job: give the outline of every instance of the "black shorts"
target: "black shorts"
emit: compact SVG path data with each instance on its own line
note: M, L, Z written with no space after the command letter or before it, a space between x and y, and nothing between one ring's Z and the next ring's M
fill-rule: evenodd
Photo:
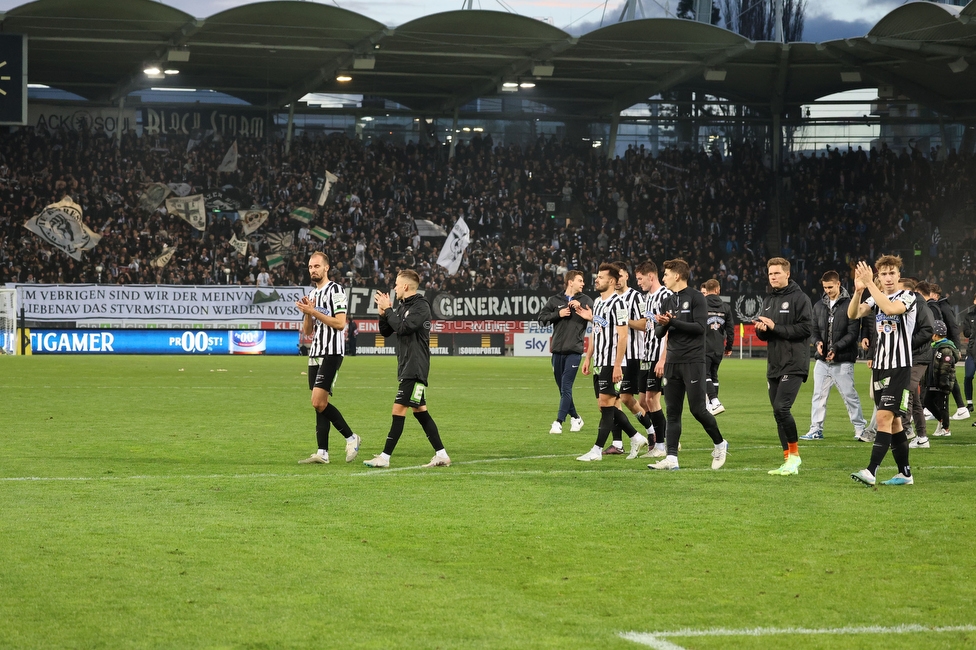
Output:
M619 397L619 384L614 383L612 379L613 371L613 365L600 368L598 373L594 367L593 377L593 381L595 396L599 399L600 394L611 395L615 397Z
M639 384L641 388L642 392L648 392L661 393L663 389L663 379L656 376L654 372L654 368L658 361L645 361L641 362L641 367Z
M911 377L911 367L884 370L873 370L872 377L872 382L875 404L878 410L883 410L891 412L896 416L904 415L908 411Z
M322 365L308 365L308 381L310 390L317 388L327 390L332 396L334 386L338 372L343 360L343 356L339 355L329 355L322 358Z
M627 359L627 365L622 368L623 373L623 377L620 383L620 393L623 394L637 395L643 392L642 387L643 385L640 380L641 366L641 361L634 359Z
M394 403L400 405L407 407L416 408L426 405L426 385L421 382L413 380L406 380L400 382Z

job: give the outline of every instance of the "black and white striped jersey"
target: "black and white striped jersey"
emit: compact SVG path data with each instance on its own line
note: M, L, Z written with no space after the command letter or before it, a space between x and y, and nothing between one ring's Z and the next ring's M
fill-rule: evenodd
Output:
M617 351L617 334L616 327L627 324L627 315L625 307L617 294L612 294L606 301L601 296L594 301L592 327L593 365L597 367L612 366L615 362ZM622 364L626 366L626 354Z
M878 308L873 297L868 297L865 303L876 309L876 325L877 341L874 358L873 368L879 370L888 370L896 368L911 367L913 363L911 342L915 327L917 314L917 304L915 292L905 290L900 290L886 297L891 301L904 303L907 311L898 315L888 315Z
M625 309L628 320L639 320L645 317L645 302L643 294L631 288L627 288L622 294L617 294ZM643 360L645 352L645 332L641 330L635 330L628 327L626 359Z
M646 361L656 362L660 358L663 343L663 339L657 337L654 330L655 323L654 316L662 314L666 311L664 307L666 301L673 293L662 284L656 291L647 293L645 297L645 316L648 320L646 328L645 345L645 354L643 358Z
M314 363L314 359L332 355L344 355L345 349L345 335L343 329L335 329L326 325L318 319L313 319L313 340L309 349L310 364ZM329 316L334 316L347 311L347 300L345 290L342 286L334 282L329 281L323 287L314 289L307 295L320 313Z

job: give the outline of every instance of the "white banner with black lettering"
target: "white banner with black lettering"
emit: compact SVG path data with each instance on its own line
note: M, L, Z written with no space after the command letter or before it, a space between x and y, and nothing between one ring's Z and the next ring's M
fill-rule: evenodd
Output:
M302 315L295 305L311 288L294 286L274 287L279 297L273 301L254 304L255 287L236 286L146 285L63 285L7 284L17 289L18 303L24 310L24 317L29 322L62 322L108 320L143 321L157 323L167 322L220 323L248 320L289 321L301 322Z

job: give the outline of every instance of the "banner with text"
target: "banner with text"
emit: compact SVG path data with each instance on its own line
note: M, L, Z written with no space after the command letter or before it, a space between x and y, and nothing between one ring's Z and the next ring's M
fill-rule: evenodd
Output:
M28 125L33 126L37 131L52 132L65 130L81 132L85 131L97 134L115 135L119 123L120 111L116 108L100 108L90 107L78 109L71 107L36 104L30 103L28 107ZM121 114L121 124L123 132L134 130L136 126L136 114L134 109L122 109Z
M54 285L16 284L18 301L23 308L25 320L30 322L66 322L95 319L164 322L168 320L199 323L220 323L247 320L301 321L302 315L294 305L311 289L297 286L275 288L280 297L273 301L253 305L256 288L239 286L145 285Z
M266 119L265 114L240 111L168 109L141 108L143 132L150 135L163 134L178 134L185 135L200 131L210 131L223 137L248 138L264 138Z

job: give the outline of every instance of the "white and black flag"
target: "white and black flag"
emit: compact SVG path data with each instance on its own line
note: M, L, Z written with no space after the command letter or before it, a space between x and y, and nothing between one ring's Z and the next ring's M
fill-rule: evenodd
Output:
M270 233L266 235L266 239L270 251L274 253L285 253L290 251L294 242L294 233Z
M319 191L319 194L317 200L317 205L323 206L327 200L332 187L338 180L336 176L328 171L326 171L324 177L320 177L316 179L315 189Z
M138 207L148 212L154 212L173 191L173 190L163 183L149 183L140 197Z
M457 221L449 234L439 255L436 263L446 269L450 275L455 275L458 271L460 267L464 253L470 242L469 234L470 230L461 216Z
M204 198L202 194L166 199L166 208L168 213L180 217L186 221L194 228L199 231L204 231L206 228L206 208Z
M244 234L248 235L254 232L262 226L267 220L270 213L266 210L253 210L239 211L239 217L242 224Z
M47 206L23 226L45 241L61 250L74 259L80 261L82 252L90 249L97 245L102 237L92 231L83 223L81 206L73 202L71 198L66 196L61 201Z
M235 140L225 155L217 171L226 173L238 171L238 148L237 141Z

